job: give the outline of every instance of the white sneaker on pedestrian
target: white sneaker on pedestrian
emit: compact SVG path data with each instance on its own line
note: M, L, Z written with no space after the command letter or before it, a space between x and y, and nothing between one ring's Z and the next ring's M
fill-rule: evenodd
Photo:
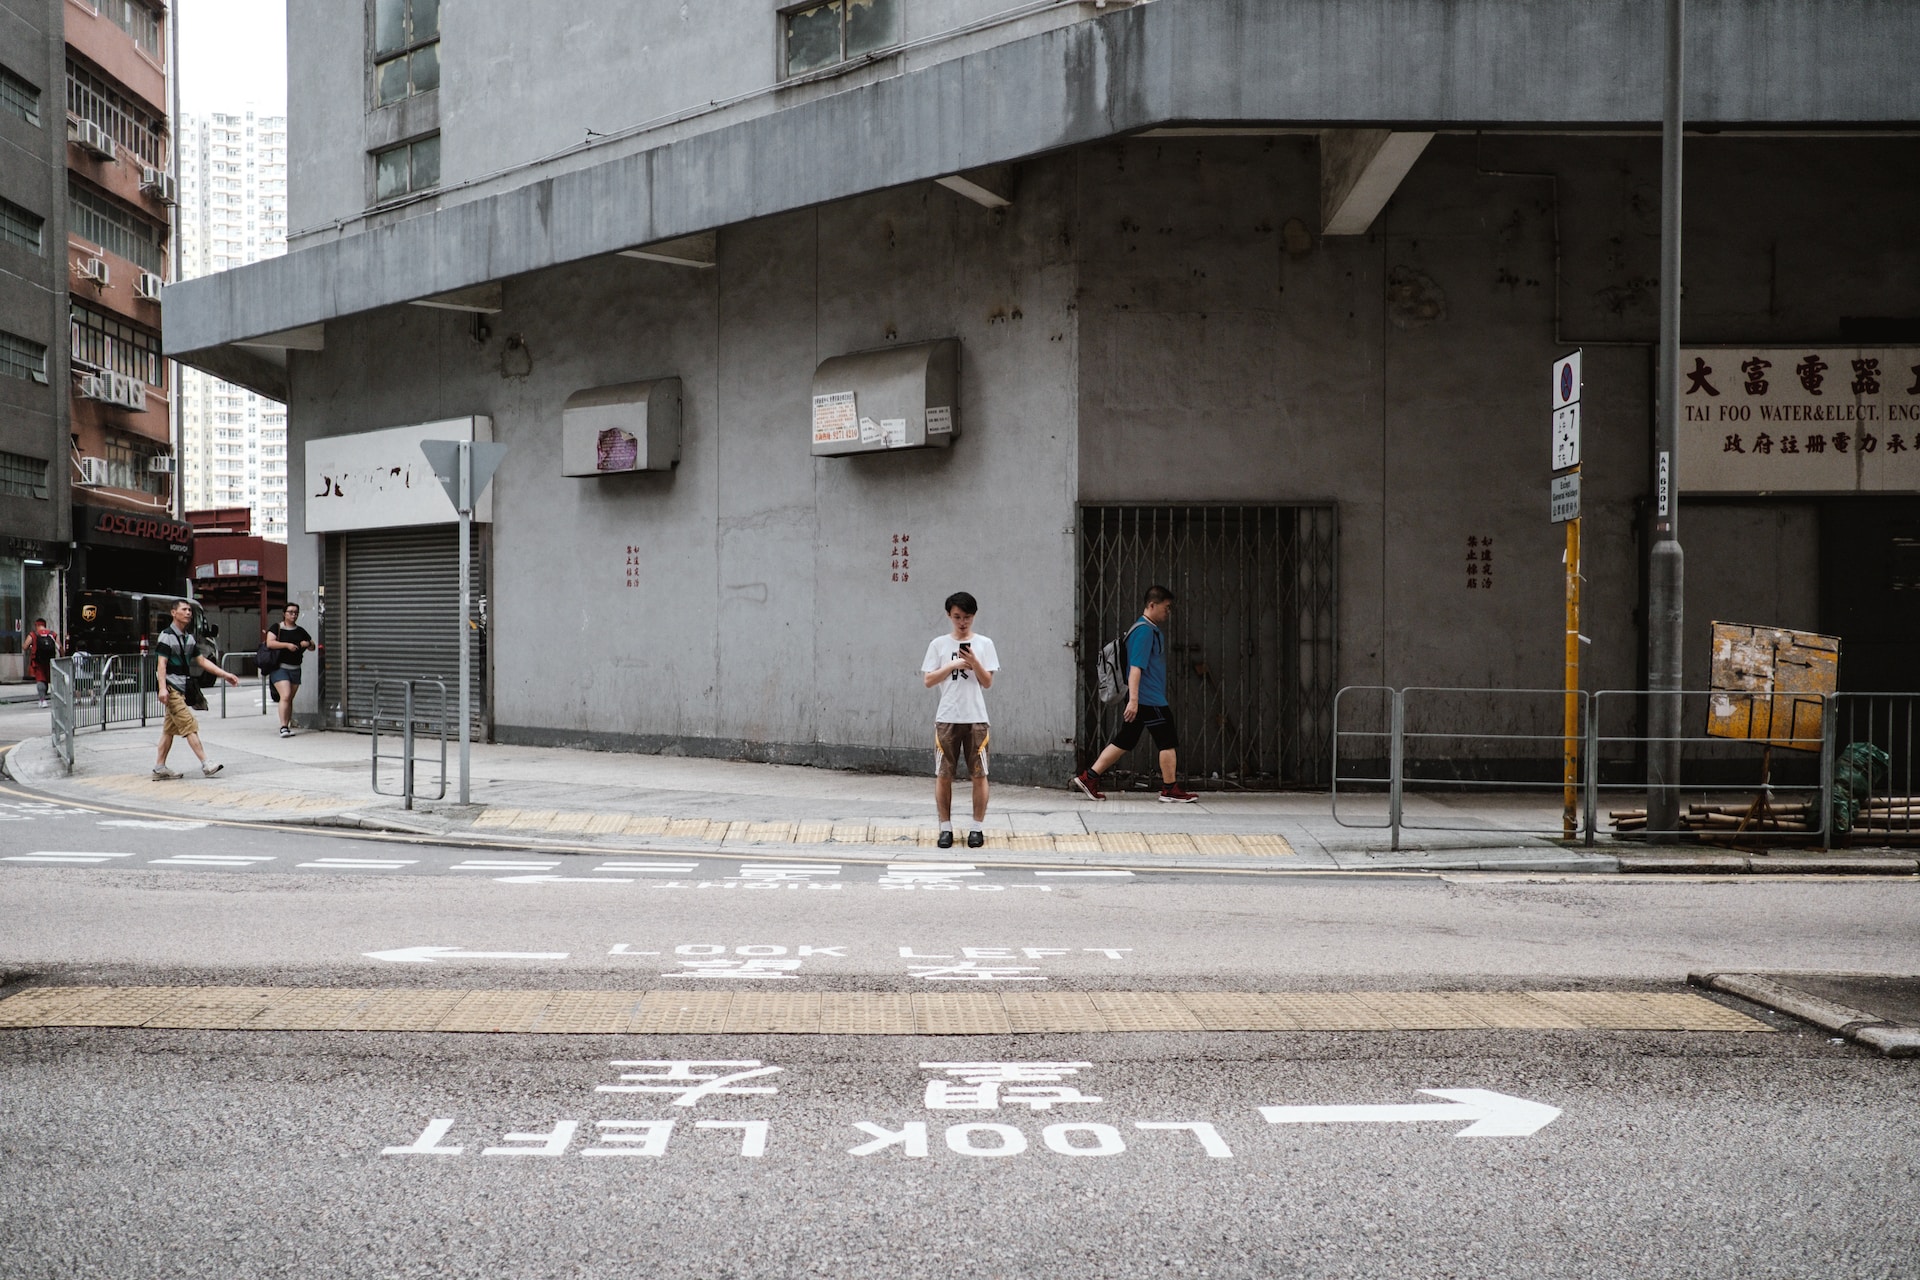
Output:
M221 772L223 765L218 763L208 763L202 765L202 771L204 776L211 777Z
M282 738L289 738L294 736L293 731L290 727L283 726L278 729L278 736Z
M37 705L41 708L47 708L49 705L49 701L45 699L40 699Z
M152 771L152 777L156 780L176 780L180 778L181 774L164 766L155 766Z

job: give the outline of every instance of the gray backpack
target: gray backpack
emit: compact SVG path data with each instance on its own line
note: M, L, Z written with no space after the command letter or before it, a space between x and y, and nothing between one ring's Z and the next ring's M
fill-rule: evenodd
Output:
M1137 621L1119 637L1103 646L1097 657L1098 696L1103 705L1114 705L1126 700L1130 691L1128 675L1127 646L1133 631L1148 623Z

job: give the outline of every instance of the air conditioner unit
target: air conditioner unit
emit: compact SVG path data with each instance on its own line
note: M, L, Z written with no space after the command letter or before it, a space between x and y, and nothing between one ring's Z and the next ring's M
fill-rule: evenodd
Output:
M142 191L169 205L176 203L176 179L164 170L149 166L143 166L141 186Z
M112 384L110 397L111 402L133 411L145 412L147 400L147 388L145 382L127 375L109 374Z
M155 273L142 271L136 282L136 298L159 303L164 282L161 277Z
M70 120L69 137L87 151L101 158L110 160L117 159L117 145L112 136L100 125L90 120Z
M161 454L148 458L148 469L149 473L171 475L176 473L176 458L170 454Z
M84 279L104 288L110 283L110 273L108 263L102 258L85 258L78 263L78 274Z
M106 459L98 457L84 456L80 459L80 483L84 486L104 486L108 484L108 465Z
M101 401L109 401L111 385L110 380L111 375L104 373L82 373L78 381L79 394L84 398Z

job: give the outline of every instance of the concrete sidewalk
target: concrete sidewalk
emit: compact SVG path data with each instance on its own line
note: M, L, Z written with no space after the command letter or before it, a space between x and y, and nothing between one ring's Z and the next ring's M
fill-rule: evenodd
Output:
M62 799L178 817L331 825L609 851L662 848L860 857L891 856L1208 868L1614 871L1650 851L1605 840L1594 850L1560 844L1557 796L1409 796L1400 850L1391 850L1383 801L1342 802L1338 821L1327 793L1205 793L1195 805L1167 805L1148 790L1091 802L1064 788L995 786L985 849L936 850L930 779L690 758L482 744L473 746L472 805L420 800L412 811L371 789L370 738L347 732L305 732L279 739L273 717L260 714L257 692L244 687L229 694L230 718L202 714L203 741L224 772L203 778L184 743L176 743L170 764L188 776L164 783L150 777L158 725L81 733L73 774L62 771L47 735L47 713L33 708L0 710L0 731L21 742L7 759L7 772L18 782ZM1658 870L1682 870L1691 850L1670 850ZM1912 873L1915 859L1871 869ZM420 772L427 790L438 770L436 762ZM1713 870L1736 871L1717 850ZM449 772L457 772L457 746L449 745ZM382 787L398 785L384 764ZM1821 862L1804 870L1848 870ZM1787 855L1753 860L1785 865ZM964 785L955 808L964 818Z

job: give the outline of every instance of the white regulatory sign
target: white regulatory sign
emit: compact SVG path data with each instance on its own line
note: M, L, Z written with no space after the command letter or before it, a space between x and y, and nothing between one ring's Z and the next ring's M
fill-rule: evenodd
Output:
M1577 351L1555 362L1552 374L1551 399L1552 408L1551 465L1554 471L1580 465L1580 404L1582 385L1582 352Z
M1560 523L1579 518L1580 475L1574 473L1550 478L1550 522Z

